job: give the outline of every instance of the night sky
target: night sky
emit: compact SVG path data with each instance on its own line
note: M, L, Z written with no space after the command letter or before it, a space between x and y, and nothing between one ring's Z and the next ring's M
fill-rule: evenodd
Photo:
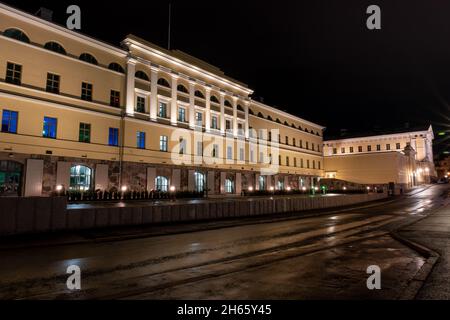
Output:
M254 90L256 97L263 97L265 103L328 127L325 135L334 135L344 128L351 132L368 131L375 127L388 129L401 128L408 122L410 127L433 124L436 133L448 128L450 92L450 2L440 0L414 1L367 1L363 0L307 1L213 1L173 1L172 48L181 50L221 68L226 74L247 84ZM104 1L30 1L14 0L4 2L34 14L42 6L54 10L54 21L65 25L67 5L78 4L82 11L82 32L118 46L127 34L134 34L163 47L167 47L168 1L156 0L119 2ZM380 5L382 13L382 30L369 31L366 27L366 8L372 4ZM436 139L435 151L448 150L447 142Z

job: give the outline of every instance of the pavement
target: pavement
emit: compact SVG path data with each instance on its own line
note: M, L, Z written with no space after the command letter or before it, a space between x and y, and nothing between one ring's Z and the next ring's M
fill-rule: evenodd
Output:
M421 236L421 231L446 233L443 223L449 219L440 212L448 210L447 187L437 185L416 190L412 193L396 199L363 206L326 211L308 216L275 217L258 219L172 226L155 226L152 230L135 228L111 233L96 231L78 234L75 241L42 243L38 246L29 246L24 238L16 243L0 243L0 299L402 299L408 291L411 297L427 298L427 282L423 281L417 287L417 280L432 279L442 259L431 270L429 255L393 235L394 230L402 228L401 237L411 237L418 242L427 239ZM82 290L71 291L66 287L67 269L72 264L81 268ZM367 285L367 266L377 265L381 268L382 290L368 290ZM436 276L436 281L430 292L439 291L440 271ZM414 229L434 217L439 219L414 231ZM441 266L443 274L447 266L446 262ZM441 239L435 246L440 246L445 242ZM440 230L426 230L432 226ZM437 235L430 232L430 239ZM29 245L36 241L30 238Z

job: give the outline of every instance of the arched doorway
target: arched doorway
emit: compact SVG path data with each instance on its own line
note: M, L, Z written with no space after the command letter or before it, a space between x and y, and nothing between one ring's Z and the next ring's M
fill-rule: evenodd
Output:
M193 173L195 174L195 191L198 192L204 192L205 188L205 174L201 173L203 172L198 172Z
M15 161L5 160L0 160L0 196L17 196L21 195L22 178L23 166L21 163Z
M234 192L234 184L232 180L230 179L226 179L225 182L225 193L229 194L233 194Z
M70 190L85 191L90 190L92 186L92 169L86 166L82 165L76 165L71 167L70 172Z
M168 192L168 180L166 177L162 176L157 176L155 179L155 188L157 191L164 192Z

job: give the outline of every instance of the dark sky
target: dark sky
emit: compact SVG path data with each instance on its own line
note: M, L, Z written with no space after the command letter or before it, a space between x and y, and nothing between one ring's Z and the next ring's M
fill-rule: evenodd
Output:
M235 1L231 0L187 1L173 0L172 47L186 52L221 68L228 75L246 83L269 104L325 126L329 136L344 127L352 131L371 130L374 126L384 128L399 128L409 121L410 127L432 123L436 131L447 129L450 95L450 1L435 0L419 1L367 1L363 0L305 1ZM4 2L33 13L43 6L55 10L55 21L65 24L65 10L69 4L78 4L82 10L82 32L117 45L129 32L167 48L168 0L130 1L126 2L61 0L57 1L9 1ZM372 4L380 5L382 13L382 30L371 31L366 28L366 8ZM438 141L436 148L443 150L447 147Z

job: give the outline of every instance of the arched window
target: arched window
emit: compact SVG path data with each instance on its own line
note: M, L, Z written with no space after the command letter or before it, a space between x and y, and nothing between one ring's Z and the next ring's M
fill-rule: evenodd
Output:
M162 78L159 78L157 84L162 86L170 88L171 87L169 83L166 79Z
M261 191L266 190L266 176L259 176L259 182L258 180L259 186L259 190Z
M177 87L177 91L185 93L189 93L188 89L183 85L181 84L180 83Z
M281 122L279 118L277 118L276 121L277 123L281 124Z
M121 73L125 73L124 68L119 64L114 62L109 64L108 69Z
M272 117L269 115L267 118L267 120L272 121L273 121Z
M241 105L237 105L237 110L245 112L243 111L245 111L243 107Z
M232 105L230 101L229 100L225 100L224 105L228 107L232 107Z
M25 33L20 30L13 28L12 28L5 30L3 33L4 36L18 40L26 43L30 43L30 39L29 38Z
M205 99L205 97L201 91L197 90L195 92L195 96L202 99Z
M81 60L91 64L98 65L98 62L96 58L90 54L88 53L82 53L79 58Z
M309 133L307 132L309 132L307 128L305 128L305 132Z
M249 113L250 115L254 115L254 113L252 109L249 109Z
M157 191L164 192L168 192L168 180L166 177L162 176L157 176L155 179L155 188Z
M205 188L205 174L204 174L200 172L195 172L195 191L198 192L204 192Z
M291 124L292 129L293 128L296 128L295 124Z
M225 182L225 193L232 194L234 193L234 184L232 180L230 179L226 179Z
M264 118L264 116L260 111L258 114L258 117L263 118Z
M59 44L55 42L47 42L44 46L45 49L62 54L66 55L67 54L65 49Z
M220 103L217 97L213 95L211 95L210 101L216 103Z
M145 72L141 71L137 71L135 74L135 77L142 80L146 81L150 81L149 77L148 76Z
M89 167L82 165L75 165L77 166L72 166L70 170L70 190L86 191L91 189L92 179L92 171Z
M286 121L285 120L284 125L289 126L288 122Z
M17 196L21 194L21 186L23 166L22 164L14 161L2 160L0 163L0 196L6 195L7 196Z

